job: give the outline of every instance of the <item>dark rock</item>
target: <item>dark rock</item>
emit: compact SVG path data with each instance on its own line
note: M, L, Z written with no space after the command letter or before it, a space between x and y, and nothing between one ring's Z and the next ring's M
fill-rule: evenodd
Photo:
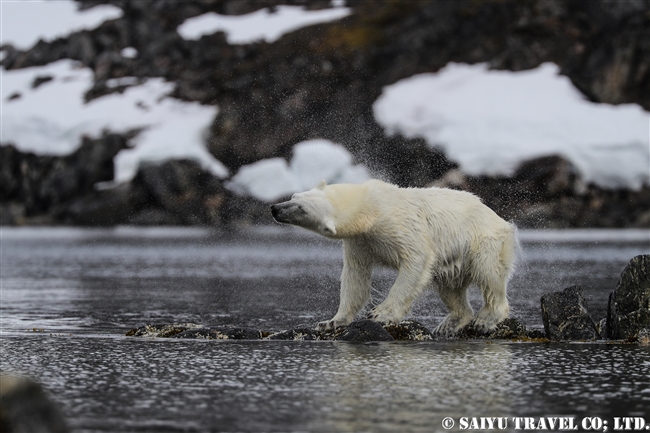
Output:
M45 83L49 82L49 81L53 80L54 76L40 76L40 75L36 77L35 78L32 83L32 88L34 89Z
M582 191L585 187L582 182L580 172L571 162L560 156L554 155L534 159L524 162L519 166L514 175L515 180L521 183L519 189L524 193L538 194L547 199L558 198L564 195L571 195Z
M546 340L546 334L544 330L536 329L528 329L526 332L526 336L528 339L535 340Z
M640 255L633 258L622 272L616 288L610 295L607 320L608 337L614 339L624 339L635 337L643 329L650 329L650 255Z
M607 330L607 318L602 319L596 323L596 327L597 331L600 335L604 337L609 335L608 331Z
M69 205L74 200L83 196L95 194L95 184L113 179L113 160L119 151L127 147L128 137L115 134L107 134L97 139L84 137L80 147L73 153L65 157L40 156L27 152L21 152L11 145L3 145L0 149L0 194L3 204L14 203L24 206L26 217L44 214Z
M142 337L157 338L155 337L165 338L169 338L188 330L204 329L201 325L187 323L185 324L139 324L134 328L130 330L125 334L127 336Z
M221 340L257 340L262 338L262 332L258 330L247 328L235 328L225 327L223 328L215 328L191 329L172 335L171 338L175 338Z
M462 339L524 339L531 338L528 333L525 326L515 319L510 318L504 320L496 325L495 329L489 331L479 330L470 323L458 332L455 338Z
M256 340L260 339L277 340L309 341L320 340L357 341L363 342L400 340L405 341L427 341L444 339L433 335L431 331L418 322L410 320L403 321L398 324L383 324L369 320L354 321L350 325L340 327L335 330L321 331L310 328L299 328L275 332L262 331L249 328L225 327L210 328L195 324L139 324L125 334L128 336L158 338L175 338L221 340L227 339L246 340ZM545 334L539 330L528 330L515 319L506 319L497 325L496 329L488 332L481 332L471 326L464 328L458 335L450 339L502 339L527 341L532 340L546 340Z
M28 379L6 375L0 375L0 432L27 432L60 433L69 432L68 428L57 405L51 400L40 385Z
M147 196L141 206L145 209L157 209L166 212L165 216L159 212L155 217L162 217L165 223L184 225L219 225L228 219L225 210L228 202L233 199L233 194L224 188L222 181L200 166L198 162L191 160L170 160L160 163L147 163L142 165L132 183L143 190ZM139 217L139 222L148 223L146 217L152 217L146 214Z
M419 322L409 320L405 320L397 324L384 324L383 326L386 331L396 340L421 341L426 341L434 339L432 332Z
M544 327L548 339L557 341L566 340L594 340L600 338L595 324L590 315L580 286L572 286L560 292L556 292L544 294L541 299L541 304Z
M58 220L76 225L93 226L107 226L131 223L131 219L140 207L140 203L144 201L146 197L145 191L133 184L121 184L112 188L103 190L72 200L67 207L56 209Z
M264 336L262 331L249 328L224 327L212 328L206 328L200 325L189 323L184 324L171 324L167 325L151 324L140 324L126 333L127 336L158 338L186 338L218 340L232 339L235 340L251 340L260 339Z
M391 334L383 328L380 323L369 320L361 320L350 323L340 336L336 339L343 341L363 342L382 341L391 341L395 340Z
M306 340L321 340L325 339L323 334L319 331L309 328L299 328L297 329L287 330L274 333L267 337L268 339L273 340L295 340L299 341Z
M639 331L637 335L637 340L640 345L650 345L650 328L644 328Z

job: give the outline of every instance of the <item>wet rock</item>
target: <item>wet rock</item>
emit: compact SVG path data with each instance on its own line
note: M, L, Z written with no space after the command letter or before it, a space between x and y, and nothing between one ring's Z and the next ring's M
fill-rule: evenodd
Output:
M495 329L488 331L479 330L471 323L460 330L455 338L462 339L519 339L536 338L530 336L525 326L515 319L510 318L504 320L496 325Z
M405 320L397 324L384 324L383 326L386 331L396 340L421 341L427 341L435 339L432 332L419 322L409 320Z
M602 319L596 323L596 328L599 335L603 337L608 336L607 325L607 318Z
M139 324L134 328L128 331L125 335L127 336L157 338L169 338L188 330L193 330L202 329L203 326L191 323L187 323L183 324Z
M262 338L262 332L258 330L247 328L224 327L222 328L215 328L189 329L171 336L171 338L199 339L218 340L257 340Z
M126 333L126 336L157 338L184 338L188 339L231 340L255 340L260 339L265 336L265 332L249 328L225 327L207 328L201 325L190 323L182 324L140 324Z
M580 286L572 286L560 292L556 292L544 294L541 299L542 316L547 339L558 341L565 340L594 340L600 338L595 324L590 315Z
M639 331L637 335L637 340L640 345L650 345L650 328L644 328Z
M324 340L326 336L321 332L317 330L309 328L299 328L297 329L287 330L274 333L267 337L268 339L273 340L294 340L298 341L309 340Z
M57 405L51 400L40 385L29 379L6 375L0 375L0 432L31 432L54 433L64 433L69 431Z
M363 342L382 341L391 341L395 340L391 334L383 328L381 324L370 320L361 320L350 323L343 332L337 339L343 341Z
M542 329L529 329L526 331L526 335L527 339L534 340L547 340L546 334L544 330Z
M223 340L257 340L261 339L276 340L310 341L319 340L360 341L426 341L446 339L435 335L421 323L411 320L404 320L398 324L380 323L369 320L360 320L334 330L322 331L310 328L301 328L272 332L248 328L230 327L218 327L212 328L190 323L165 325L161 324L139 324L125 334L128 336L158 338L173 338ZM461 339L479 339L538 340L546 339L545 334L539 330L529 330L515 319L507 319L497 325L496 329L488 332L481 332L469 325L456 336L448 340Z
M641 330L650 329L650 255L640 255L633 258L622 272L615 290L610 294L607 321L608 337L614 339L625 339L635 337Z

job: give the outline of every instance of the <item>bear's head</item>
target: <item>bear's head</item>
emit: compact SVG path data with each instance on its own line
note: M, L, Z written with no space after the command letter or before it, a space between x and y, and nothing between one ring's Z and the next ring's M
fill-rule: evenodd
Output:
M289 201L284 202L272 205L271 209L273 217L277 222L294 225L310 230L327 237L336 237L337 232L334 219L334 207L325 190L327 186L326 182L322 181L314 188L308 191L294 194Z

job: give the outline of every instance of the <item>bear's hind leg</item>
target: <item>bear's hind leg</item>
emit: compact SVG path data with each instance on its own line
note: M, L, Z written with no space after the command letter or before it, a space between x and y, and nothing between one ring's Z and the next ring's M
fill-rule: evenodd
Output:
M434 333L446 336L450 336L454 334L472 321L474 317L474 313L469 301L467 291L469 284L446 284L439 286L438 291L441 299L447 308L449 313L438 326L434 329Z
M474 321L474 326L480 330L487 331L494 329L498 323L509 317L509 307L506 293L508 281L513 270L517 246L512 227L503 237L505 241L497 241L493 239L484 239L482 243L483 250L479 256L483 259L475 261L475 272L476 278L475 282L481 290L483 297L484 305L478 312Z
M498 323L509 317L509 307L506 292L506 279L499 281L494 281L490 283L480 285L483 296L484 306L478 312L474 321L474 326L480 330L487 331L494 329Z

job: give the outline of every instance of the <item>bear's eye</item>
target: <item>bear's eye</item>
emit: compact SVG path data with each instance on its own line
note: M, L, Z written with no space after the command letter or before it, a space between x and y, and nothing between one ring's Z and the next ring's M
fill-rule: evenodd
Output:
M304 211L304 207L302 205L298 204L298 206L297 206L299 211Z

